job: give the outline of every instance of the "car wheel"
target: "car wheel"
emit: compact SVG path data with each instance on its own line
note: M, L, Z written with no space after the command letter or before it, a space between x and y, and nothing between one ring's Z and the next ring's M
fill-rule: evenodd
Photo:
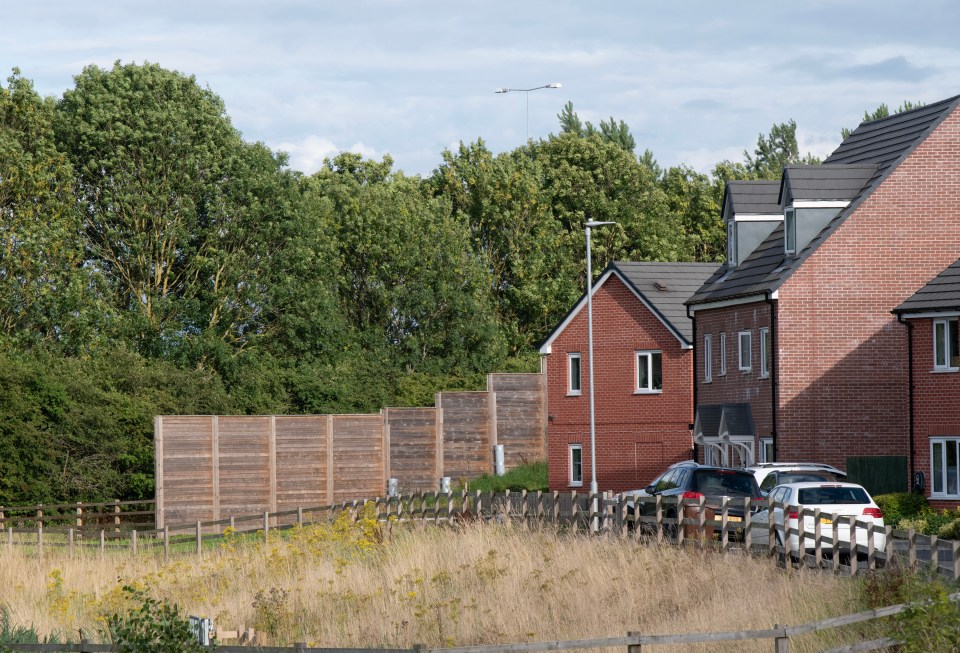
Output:
M779 532L775 532L775 539L777 547L776 554L778 568L787 568L787 553L786 548L783 543L783 540Z

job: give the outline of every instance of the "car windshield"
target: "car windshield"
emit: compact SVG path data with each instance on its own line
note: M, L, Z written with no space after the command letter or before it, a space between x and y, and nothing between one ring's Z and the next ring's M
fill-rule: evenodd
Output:
M870 498L864 489L859 487L829 486L822 486L813 488L801 488L798 493L798 503L802 505L860 504L870 504Z
M754 496L754 480L751 474L714 470L698 470L694 476L691 489L708 496Z

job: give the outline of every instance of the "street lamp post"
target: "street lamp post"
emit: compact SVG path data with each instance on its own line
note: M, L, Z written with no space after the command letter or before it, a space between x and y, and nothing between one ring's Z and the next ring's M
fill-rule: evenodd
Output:
M592 526L594 532L598 531L597 500L598 487L596 469L595 426L594 379L592 300L591 229L602 226L616 224L611 221L587 221L585 225L586 247L586 273L588 317L588 358L589 380L589 417L590 439L590 455L591 473L590 492L593 497L592 511L593 515Z
M495 93L502 94L510 92L524 92L526 95L526 121L527 141L530 141L529 126L529 95L531 91L542 89L551 89L562 88L561 83L553 83L527 89L503 88L503 87L495 89Z

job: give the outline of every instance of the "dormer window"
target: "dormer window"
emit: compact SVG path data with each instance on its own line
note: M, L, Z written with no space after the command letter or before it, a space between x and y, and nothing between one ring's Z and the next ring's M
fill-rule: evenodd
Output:
M794 254L796 250L796 222L795 209L791 207L785 210L784 229L784 242L786 254Z
M727 261L728 265L734 267L737 265L736 247L736 226L733 219L727 221Z

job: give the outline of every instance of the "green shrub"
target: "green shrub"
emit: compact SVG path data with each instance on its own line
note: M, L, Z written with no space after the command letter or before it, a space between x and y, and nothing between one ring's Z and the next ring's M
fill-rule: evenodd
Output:
M468 489L472 491L483 491L502 492L506 490L515 491L546 491L548 487L548 470L546 461L541 461L522 465L509 471L502 476L486 474L469 482Z
M140 590L127 586L123 588L140 607L123 614L115 613L107 619L107 634L118 653L205 653L208 649L199 643L188 621L179 614L177 607L151 597Z
M901 492L874 496L874 499L884 516L885 523L899 529L898 523L903 519L918 517L930 510L926 497L922 494L911 492Z
M937 532L938 537L951 540L955 540L960 539L960 518L956 518L942 525Z

